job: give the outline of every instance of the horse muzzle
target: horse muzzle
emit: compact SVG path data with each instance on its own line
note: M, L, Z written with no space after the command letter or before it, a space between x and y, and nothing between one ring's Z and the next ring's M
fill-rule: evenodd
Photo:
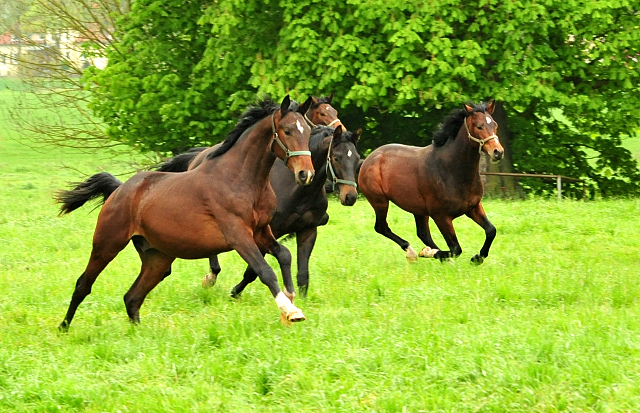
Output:
M297 184L300 185L304 186L309 185L312 181L314 177L315 173L313 170L301 170L295 173L295 179Z
M339 196L340 194L340 201L343 206L353 206L357 200L358 194L356 188L352 186L342 184L344 185L340 185Z

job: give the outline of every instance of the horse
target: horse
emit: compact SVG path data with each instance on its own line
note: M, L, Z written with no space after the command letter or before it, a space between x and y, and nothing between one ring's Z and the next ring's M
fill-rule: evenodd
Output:
M285 165L293 172L297 185L310 185L315 173L308 148L310 129L303 117L312 102L309 98L301 107L287 95L279 106L267 99L248 109L220 146L208 155L199 167L181 174L147 171L138 173L123 183L109 173L96 174L72 189L58 193L55 199L62 204L60 215L71 212L88 201L102 196L105 201L100 211L93 238L93 246L87 267L77 281L67 313L59 328L67 332L78 306L90 292L93 284L100 273L131 240L139 255L142 263L140 274L123 298L130 322L136 324L140 322L139 310L147 294L161 281L176 258L191 259L205 258L226 251L235 250L258 274L261 280L270 290L280 311L283 322L304 321L306 316L293 303L295 293L290 271L291 253L276 240L268 224L275 211L276 198L267 178L276 158L286 159ZM281 267L286 292L282 293L275 274L263 257L268 251L276 257Z
M389 202L414 215L418 238L427 245L420 251L419 256L443 260L459 256L462 252L451 221L464 214L484 229L486 237L480 252L471 258L471 262L480 265L488 255L491 245L496 235L496 228L488 219L482 206L483 186L479 172L480 153L485 152L494 162L499 160L505 155L496 133L498 126L492 116L495 100L488 103L466 104L463 108L452 111L434 133L432 144L425 147L390 144L382 146L373 151L364 161L359 172L358 183L361 191L375 211L375 231L397 243L406 253L406 259L411 262L417 260L418 255L408 242L391 231L387 222ZM429 228L430 216L436 224L447 244L449 251L440 250L433 240Z
M353 206L357 199L356 169L360 163L360 157L355 146L361 134L361 129L355 132L343 131L342 126L333 127L319 126L312 130L309 144L312 160L316 174L311 184L303 187L296 185L293 176L282 161L276 160L270 173L269 180L276 194L277 206L276 211L269 225L276 239L289 234L295 234L297 243L297 281L300 294L304 297L308 292L309 272L308 264L317 236L317 227L326 224L329 218L327 213L328 201L323 182L327 179L338 189L341 205ZM190 163L189 169L196 168L204 150L199 153L197 147L185 153L178 155L159 168L163 170L180 171L178 167L183 168ZM206 288L214 285L221 270L217 255L210 257L210 273L205 276L202 283ZM248 284L255 280L257 273L248 267L241 282L232 289L231 295L237 298Z

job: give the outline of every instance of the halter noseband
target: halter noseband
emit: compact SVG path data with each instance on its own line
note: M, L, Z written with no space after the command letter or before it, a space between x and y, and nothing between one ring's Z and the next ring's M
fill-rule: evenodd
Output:
M302 156L306 155L311 156L311 151L290 151L281 141L276 130L275 123L275 111L272 115L271 119L273 136L269 145L271 152L273 152L273 144L275 140L283 150L285 154L284 163L286 166L289 159L294 156Z
M467 115L464 120L465 129L466 129L468 136L469 139L471 140L479 143L479 151L477 152L481 153L484 146L487 142L493 139L498 139L498 136L494 134L484 139L482 139L476 138L471 135L466 121L468 117Z
M312 122L311 119L309 119L307 115L308 111L312 108L309 108L303 115L305 120L308 124L310 127L315 128L319 127L321 125L317 125ZM327 125L325 126L331 127L337 123L339 123L341 126L342 124L340 120L336 118L336 119L331 122Z
M329 178L332 182L332 190L335 190L336 184L343 184L352 186L357 189L357 182L342 179L338 179L333 168L331 160L331 151L333 140L333 135L330 141L325 172L328 178L330 176L329 171L331 174L331 178Z

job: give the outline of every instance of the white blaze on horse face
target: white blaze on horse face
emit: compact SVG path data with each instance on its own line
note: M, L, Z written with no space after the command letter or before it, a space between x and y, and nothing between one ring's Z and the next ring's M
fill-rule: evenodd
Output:
M303 128L299 120L296 120L296 121L297 128L302 135L303 132Z
M491 124L492 123L492 119L488 116L486 116L486 120L487 124Z
M352 156L352 152L350 149L347 154L348 157L350 158Z

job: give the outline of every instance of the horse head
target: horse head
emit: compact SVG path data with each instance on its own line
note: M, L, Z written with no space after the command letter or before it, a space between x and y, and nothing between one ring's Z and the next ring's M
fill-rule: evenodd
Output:
M343 130L343 126L337 126L334 131L329 148L327 164L327 176L334 186L338 186L341 204L347 206L352 206L356 201L358 196L357 189L357 169L360 164L360 156L356 148L356 144L360 136L362 130L358 129L355 133Z
M487 106L485 111L482 112L474 109L472 106L465 104L465 110L468 112L464 122L468 136L470 140L479 143L478 152L483 151L490 156L492 160L497 161L503 158L504 153L504 149L500 143L497 134L498 125L492 117L493 112L495 108L495 102L493 99Z
M312 162L309 149L309 144L310 128L305 121L303 116L308 110L312 103L312 99L310 98L299 106L287 96L283 99L279 111L280 115L278 118L275 111L272 117L272 123L273 137L270 145L276 156L283 160L286 166L294 172L296 182L300 185L308 185L312 180L315 173Z
M337 110L331 106L331 103L334 95L332 92L330 96L318 98L311 96L308 97L313 101L307 112L305 112L305 119L309 125L313 128L320 126L330 126L336 128L341 125L346 129L339 119Z

